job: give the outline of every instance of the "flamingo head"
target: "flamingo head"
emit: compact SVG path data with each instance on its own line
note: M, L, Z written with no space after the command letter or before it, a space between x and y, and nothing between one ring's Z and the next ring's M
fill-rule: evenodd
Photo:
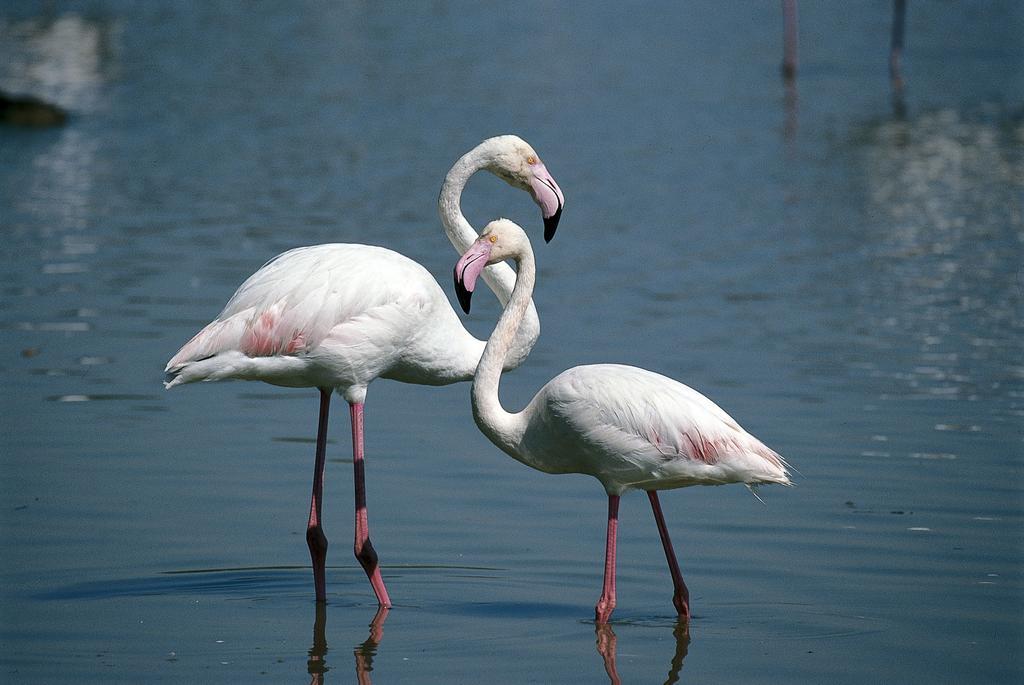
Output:
M548 171L538 155L528 143L515 135L504 135L490 139L492 154L487 169L513 186L528 192L541 210L544 223L544 238L547 243L554 237L564 204L564 197L557 183Z
M461 306L466 313L470 313L470 303L477 279L486 266L511 258L518 258L526 251L531 250L528 237L521 227L508 219L497 219L487 224L479 237L459 259L454 269L454 280L456 293Z

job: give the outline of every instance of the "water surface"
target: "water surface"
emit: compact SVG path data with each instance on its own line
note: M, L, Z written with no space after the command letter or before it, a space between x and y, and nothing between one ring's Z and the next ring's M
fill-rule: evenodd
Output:
M788 93L778 76L782 24L777 4L663 3L636 9L539 2L501 9L446 2L388 8L309 1L279 7L202 2L161 5L95 0L18 4L0 13L0 88L49 98L71 111L68 126L50 130L0 129L0 403L0 544L0 673L5 682L351 681L354 671L381 682L602 682L616 672L623 682L1015 682L1024 676L1022 493L1024 152L1024 13L1015 2L910 4L905 99L894 107L885 72L889 3L802 3L802 72ZM696 613L688 635L676 623L658 535L643 497L625 497L620 516L619 607L609 631L590 621L600 587L605 501L593 479L538 474L504 457L472 425L466 385L430 389L379 381L370 388L366 417L370 526L396 608L381 622L365 577L348 552L352 507L346 411L335 401L327 472L328 608L316 612L304 538L317 393L240 383L162 390L162 365L262 262L290 246L341 241L382 244L422 262L446 288L455 255L441 233L434 206L443 175L454 159L486 136L515 131L534 144L566 193L567 205L556 240L538 249L542 337L526 366L502 381L505 406L521 407L548 378L576 363L622 361L666 373L705 392L800 469L795 489L761 489L762 504L740 487L681 490L661 497ZM536 207L496 179L477 177L468 185L463 208L476 225L503 214L540 235ZM499 314L494 300L481 297L466 325L484 337Z

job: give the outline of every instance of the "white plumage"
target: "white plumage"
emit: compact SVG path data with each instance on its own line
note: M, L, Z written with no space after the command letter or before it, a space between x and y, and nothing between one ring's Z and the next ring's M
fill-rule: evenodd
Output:
M378 377L420 384L439 385L471 379L485 344L466 331L437 282L423 266L389 249L361 244L326 244L290 250L269 261L241 285L217 318L196 334L166 365L166 388L199 381L256 380L282 386L319 388L320 408L313 488L307 532L317 600L325 601L325 565L327 542L320 523L328 412L331 392L337 390L350 405L355 473L356 530L354 551L370 580L381 607L391 606L369 538L365 500L363 438L363 406L368 385ZM446 176L439 199L439 213L450 241L461 252L478 236L460 211L460 195L470 176L480 169L492 172L515 187L528 191L543 213L546 240L553 236L564 201L561 191L533 149L519 137L508 135L487 139L458 160ZM509 369L518 365L528 354L539 334L539 321L531 302L508 359ZM507 301L516 275L508 265L497 265L483 275L502 302Z
M465 330L433 276L419 264L389 249L359 244L326 244L293 249L274 258L241 285L217 318L194 337L168 362L169 387L195 381L229 379L260 380L281 386L337 388L349 403L363 403L368 384L380 376L417 384L440 385L470 378L484 345Z
M615 604L615 552L619 496L628 489L647 490L676 588L673 601L681 616L689 618L688 592L678 568L658 502L657 491L694 485L745 484L749 486L770 483L790 485L786 462L701 393L663 375L631 366L608 364L577 366L560 374L546 384L522 411L511 414L501 407L498 391L501 369L516 332L527 311L536 278L535 259L526 234L515 224L504 219L489 223L477 241L465 253L455 267L456 288L466 311L477 274L487 265L513 258L518 264L518 281L479 361L472 389L472 407L477 425L498 447L522 463L548 473L582 473L596 477L603 485L609 497L609 511L604 590L595 611L597 623L607 623Z
M541 389L523 413L529 416L517 451L529 464L549 473L585 473L599 479L609 494L621 494L629 489L660 490L687 486L733 483L789 483L781 457L743 429L729 415L703 395L683 384L648 370L625 365L603 364L574 367L556 376Z

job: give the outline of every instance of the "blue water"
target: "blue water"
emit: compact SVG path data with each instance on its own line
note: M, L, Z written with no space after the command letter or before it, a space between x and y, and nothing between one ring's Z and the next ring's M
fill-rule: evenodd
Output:
M148 2L12 2L0 8L0 90L49 98L71 112L68 125L48 131L0 127L0 676L2 682L352 682L353 672L380 682L603 682L614 669L623 682L1009 683L1024 679L1024 434L1024 246L1024 11L1018 3L908 3L905 97L894 102L886 72L890 3L801 3L801 69L788 91L779 77L781 14L777 3L662 3L631 7L531 2L500 8L476 4ZM681 489L661 497L696 613L687 636L674 621L668 573L645 497L625 497L620 514L619 601L609 632L591 622L601 582L606 498L593 479L535 473L502 455L474 428L466 385L428 389L382 381L371 386L366 411L370 527L395 609L371 630L377 606L351 554L351 454L344 403L334 402L327 467L328 607L317 617L304 538L317 408L316 392L240 383L162 389L162 365L261 263L290 246L341 241L383 244L423 263L446 289L455 254L441 232L435 208L442 177L456 158L488 135L517 132L537 148L567 196L556 240L538 248L541 339L525 366L502 380L503 403L520 408L546 380L575 363L626 362L668 374L705 392L800 470L795 489L760 489L763 505L741 487ZM482 175L467 186L463 208L476 226L502 214L541 234L536 208L526 195ZM499 314L493 298L479 297L466 326L485 337Z

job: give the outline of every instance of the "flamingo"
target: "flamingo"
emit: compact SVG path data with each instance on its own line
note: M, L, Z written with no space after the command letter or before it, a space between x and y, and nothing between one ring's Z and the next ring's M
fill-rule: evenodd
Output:
M477 276L484 267L511 258L518 265L518 280L478 363L471 390L473 416L478 427L501 450L526 465L549 474L584 473L599 479L609 497L603 591L595 608L596 624L608 623L616 602L615 573L619 499L623 491L639 489L647 491L674 585L673 603L682 621L690 620L689 595L674 553L657 494L661 490L697 485L743 483L750 487L766 483L791 484L783 458L740 427L726 412L696 390L657 373L627 365L607 364L576 366L550 380L520 413L509 413L501 406L498 391L502 366L532 297L536 272L533 252L527 235L513 222L503 219L491 222L455 265L455 285L461 306L468 313Z
M313 484L306 538L312 561L316 601L326 602L325 563L328 543L321 521L327 426L331 391L337 391L349 404L354 458L355 516L354 553L369 579L380 607L392 606L369 538L364 475L364 404L368 385L378 377L426 385L443 385L471 379L485 344L466 331L440 286L423 266L402 255L381 247L359 244L325 244L292 249L270 260L239 287L217 318L202 329L174 355L165 367L167 389L196 381L255 380L286 387L316 387L320 398ZM517 136L507 135L487 139L460 158L447 174L439 198L439 211L449 239L461 253L478 237L460 210L460 195L471 174L484 168L513 186L528 191L542 210L546 241L553 237L565 201L560 189L533 148ZM507 361L508 369L520 365L539 336L539 320L531 304ZM516 275L506 264L484 276L503 304L508 299Z

